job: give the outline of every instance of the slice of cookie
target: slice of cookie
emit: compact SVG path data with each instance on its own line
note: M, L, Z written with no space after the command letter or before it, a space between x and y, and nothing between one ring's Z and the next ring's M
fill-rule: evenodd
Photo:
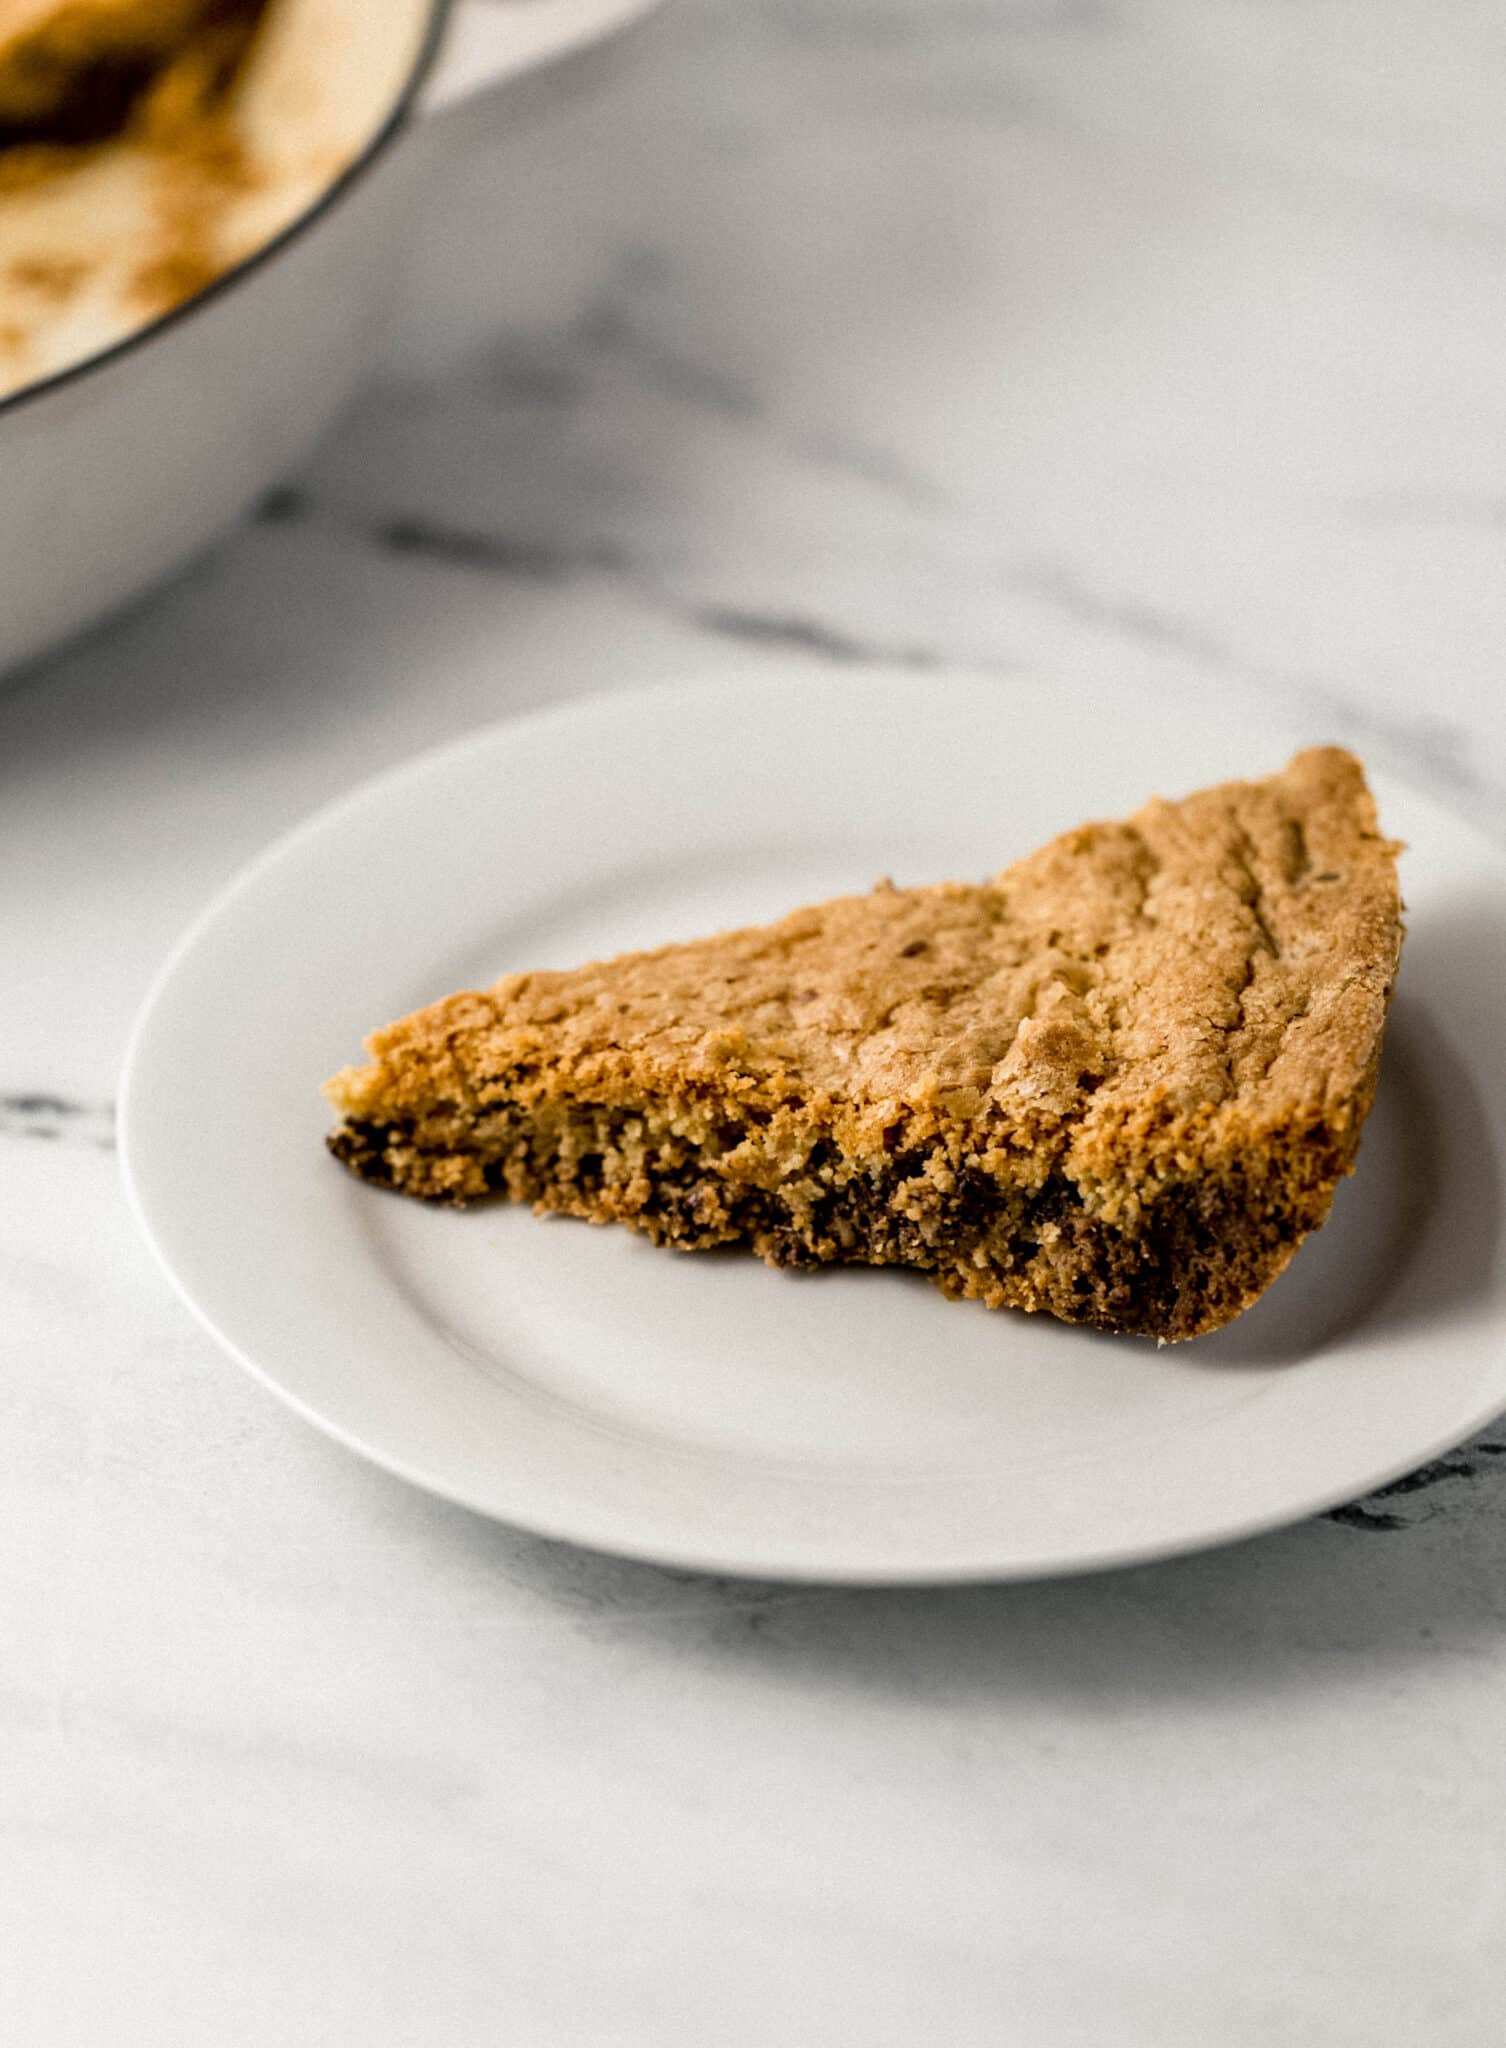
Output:
M488 991L454 994L374 1035L369 1066L343 1070L326 1088L343 1119L328 1144L363 1179L427 1200L463 1204L498 1195L596 1222L621 1221L680 1249L745 1244L775 1266L849 1262L917 1268L949 1294L1174 1341L1214 1330L1252 1303L1327 1215L1337 1182L1352 1169L1371 1098L1402 937L1394 844L1381 837L1360 763L1339 749L1311 749L1275 776L1151 803L1128 821L1079 826L985 883L877 889L797 911L779 922L574 969L507 976Z

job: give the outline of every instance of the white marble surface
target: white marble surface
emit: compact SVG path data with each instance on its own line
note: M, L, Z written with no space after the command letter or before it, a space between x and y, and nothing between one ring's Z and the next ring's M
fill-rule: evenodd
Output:
M109 1110L125 1028L165 947L217 882L318 801L430 741L563 694L693 671L772 675L793 649L833 660L1104 674L1165 717L1185 692L1259 702L1407 772L1492 827L1503 815L1506 486L1506 27L1498 7L1410 0L682 0L619 72L525 121L463 117L383 381L265 514L150 601L0 694L0 1832L0 2032L17 2043L694 2048L829 2043L1186 2048L1494 2040L1505 1951L1506 1432L1350 1512L1206 1558L1081 1583L935 1594L829 1593L677 1576L559 1549L438 1506L367 1469L285 1415L199 1335L139 1247L116 1184Z

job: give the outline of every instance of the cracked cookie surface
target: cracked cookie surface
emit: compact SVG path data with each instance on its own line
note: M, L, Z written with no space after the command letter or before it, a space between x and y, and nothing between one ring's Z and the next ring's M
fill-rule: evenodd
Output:
M429 1199L464 1202L499 1193L598 1221L623 1220L672 1245L744 1242L775 1264L852 1261L916 1266L950 1293L1173 1339L1215 1328L1253 1300L1326 1214L1336 1182L1350 1169L1371 1095L1401 939L1394 845L1381 837L1359 762L1331 747L1302 753L1281 774L1151 803L1128 821L1079 826L985 883L877 889L800 910L779 922L563 972L527 973L445 999L373 1036L371 1065L337 1075L328 1092L345 1119L331 1148L365 1178Z

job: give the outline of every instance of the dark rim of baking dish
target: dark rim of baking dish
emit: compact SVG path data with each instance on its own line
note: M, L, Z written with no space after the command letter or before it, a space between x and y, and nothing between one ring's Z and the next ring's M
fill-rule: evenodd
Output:
M430 0L427 24L409 72L384 117L358 153L305 210L249 254L186 299L99 350L0 398L0 420L23 406L46 397L121 359L171 327L181 324L224 295L282 251L335 206L386 151L404 127L438 53L454 0Z

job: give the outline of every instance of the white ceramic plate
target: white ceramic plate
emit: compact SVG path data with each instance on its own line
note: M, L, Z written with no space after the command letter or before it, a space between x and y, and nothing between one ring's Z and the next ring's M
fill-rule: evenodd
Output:
M256 863L206 913L165 968L134 1036L121 1109L126 1176L143 1226L184 1297L223 1346L308 1419L394 1473L473 1508L557 1537L689 1567L826 1580L925 1581L1063 1573L1174 1553L1275 1526L1359 1494L1460 1440L1506 1406L1501 1190L1506 1114L1506 861L1487 841L1405 788L1377 777L1385 827L1411 843L1403 871L1411 925L1378 1098L1356 1177L1340 1191L1332 1220L1258 1306L1218 1337L1169 1349L946 1301L920 1278L861 1270L796 1277L736 1255L672 1256L633 1236L508 1210L431 1211L359 1185L324 1154L320 1080L357 1055L366 1030L452 988L752 920L892 874L902 882L985 875L1074 821L1282 762L1295 741L1213 717L1152 726L1137 705L1019 681L942 682L813 675L769 686L716 685L594 699L487 731L398 770L316 817Z

